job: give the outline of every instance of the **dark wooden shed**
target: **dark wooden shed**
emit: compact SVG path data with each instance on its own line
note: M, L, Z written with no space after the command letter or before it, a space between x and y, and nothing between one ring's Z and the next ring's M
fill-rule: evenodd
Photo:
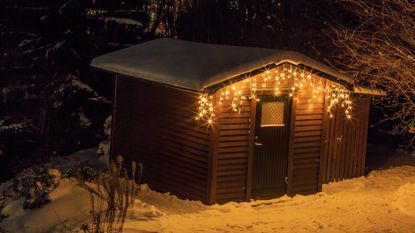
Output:
M370 97L384 94L380 91L356 86L353 80L338 71L296 52L270 49L206 44L173 39L157 39L98 57L92 61L92 67L114 74L113 124L111 142L111 153L142 163L144 167L143 180L156 190L163 192L170 192L182 198L197 200L210 204L276 197L281 195L310 194L320 191L323 183L362 176L364 172Z

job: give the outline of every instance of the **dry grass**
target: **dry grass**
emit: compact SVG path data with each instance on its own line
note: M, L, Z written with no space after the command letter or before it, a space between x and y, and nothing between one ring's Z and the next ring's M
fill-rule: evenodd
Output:
M80 179L80 185L89 191L91 199L91 211L92 223L88 224L84 224L81 228L85 233L121 233L122 231L126 215L129 208L133 205L138 188L135 182L136 179L139 180L141 176L142 166L143 165L139 164L139 176L136 176L136 163L132 161L131 168L131 176L129 176L127 170L123 166L123 158L119 155L115 161L110 161L108 170L106 173L98 175L93 183L88 183Z

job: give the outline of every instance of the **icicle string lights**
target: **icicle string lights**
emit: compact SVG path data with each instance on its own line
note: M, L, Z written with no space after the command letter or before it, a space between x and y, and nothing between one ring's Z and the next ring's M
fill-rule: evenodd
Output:
M214 113L214 108L213 103L212 101L213 97L208 95L209 94L201 94L199 97L198 103L199 105L198 113L196 117L196 120L200 120L207 123L209 125L213 123Z
M333 112L332 114L333 108L334 110L336 106L341 106L341 108L345 110L344 111L345 116L348 120L352 118L352 102L350 98L350 91L347 90L343 87L337 84L333 84L327 91L330 99L329 101L329 105L327 109L330 118L333 118Z
M214 115L216 104L212 104L217 102L220 108L226 107L230 107L233 112L240 113L243 105L245 101L250 100L260 101L256 95L257 91L261 90L273 91L276 96L281 94L286 93L291 97L297 92L304 89L306 87L310 89L312 94L308 101L311 102L317 98L323 92L328 93L329 101L329 105L327 111L330 117L333 118L333 109L339 105L344 109L345 116L348 120L352 118L352 102L350 98L350 91L338 84L333 84L324 89L321 78L315 78L312 73L298 68L292 65L284 64L272 70L267 70L260 75L248 77L241 81L220 89L217 100L213 100L213 96L206 94L199 95L199 107L196 120L201 120L209 125L214 122Z

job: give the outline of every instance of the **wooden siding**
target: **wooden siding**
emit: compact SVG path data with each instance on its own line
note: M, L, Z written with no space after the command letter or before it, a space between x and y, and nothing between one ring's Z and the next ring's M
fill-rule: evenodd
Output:
M319 93L314 99L313 97L312 88L305 88L300 92L298 93L294 99L291 133L290 153L289 174L288 180L289 184L288 189L288 194L292 195L297 194L309 194L317 192L319 189L319 170L323 124L324 100L325 102L324 92ZM325 81L320 78L317 79L321 79L324 85Z
M114 112L114 128L111 145L113 154L119 154L125 157L128 161L132 160L143 163L144 169L142 182L146 182L157 191L170 192L180 197L208 202L209 150L209 130L194 120L198 94L127 77L118 77L117 88L117 94Z
M212 203L222 203L230 201L236 201L249 200L251 197L252 177L252 157L253 150L252 146L255 133L255 117L256 101L250 100L245 100L240 113L234 113L230 107L225 107L231 105L230 101L224 101L218 113L216 130L217 136L217 158L214 176L214 185ZM323 124L324 102L324 93L322 92L310 102L309 100L312 95L312 89L307 86L302 90L297 92L293 100L291 113L292 119L290 133L290 154L288 164L288 183L287 192L290 194L305 194L314 193L319 190L319 170ZM286 95L288 90L292 87L292 80L287 80L281 83L280 88ZM261 89L257 93L265 93L274 94L273 90ZM317 82L321 80L324 86L325 79L315 76ZM258 82L256 86L261 87L262 83ZM268 85L272 87L272 83L268 82ZM222 89L231 88L231 85ZM251 90L244 90L248 92Z
M324 144L322 156L321 183L326 183L351 178L358 177L364 175L366 152L366 148L368 125L369 110L370 98L366 96L354 95L352 96L353 106L352 120L345 120L344 109L337 108L333 118L331 118L326 114L325 118L326 126L324 137Z
M180 197L204 201L210 204L249 200L251 196L252 182L253 144L255 134L256 100L244 100L239 112L232 112L230 100L224 100L222 106L216 109L214 126L209 128L194 120L198 95L194 93L126 77L119 77L117 84L111 147L112 154L121 154L127 159L143 163L144 169L143 182L148 182L153 189L163 192L170 192ZM312 99L312 87L305 86L302 90L296 92L292 101L288 166L288 179L287 194L310 194L321 190L322 183L363 175L365 158L369 103L369 97L354 95L353 121L346 121L342 111L338 110L333 119L329 119L326 111L328 98L324 98L324 91ZM292 79L281 84L282 94L288 94L292 84ZM275 94L270 89L258 89L257 94ZM318 76L314 76L318 83L321 79L323 86L331 83ZM214 101L218 101L220 90L214 95ZM248 89L244 95L251 93ZM223 89L231 88L231 84ZM259 81L258 86L262 86Z
M215 202L222 203L229 201L240 201L245 200L247 180L248 164L248 154L250 143L251 111L251 100L244 102L240 113L234 113L230 107L223 107L218 115L217 138L217 161L216 184L216 197ZM229 101L224 101L224 106L229 106Z

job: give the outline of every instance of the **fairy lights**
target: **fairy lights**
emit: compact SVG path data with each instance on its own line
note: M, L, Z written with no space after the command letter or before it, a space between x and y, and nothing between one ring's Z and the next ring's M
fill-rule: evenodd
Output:
M196 117L196 120L200 120L207 123L209 125L213 123L214 115L215 117L214 111L214 107L212 102L213 98L214 97L207 95L209 94L202 94L199 96L199 100L198 102L199 106L198 113Z
M352 102L350 98L350 91L347 90L343 87L337 84L332 84L328 90L327 90L330 100L329 105L327 109L330 118L333 118L333 112L332 114L333 109L337 106L340 106L344 111L345 116L348 120L352 118Z
M214 123L215 108L230 108L232 112L240 113L244 102L251 100L259 101L256 94L259 91L273 92L277 96L283 94L288 94L291 98L297 93L304 93L300 90L308 89L310 94L308 98L308 102L312 102L324 92L326 97L329 98L329 104L327 111L330 118L334 117L333 111L338 105L342 108L347 119L352 119L352 102L350 96L350 92L344 87L335 83L325 88L322 83L322 79L309 72L292 65L287 64L283 64L271 70L266 70L260 75L245 78L243 80L227 86L223 88L215 95L201 94L198 101L199 107L197 114L196 120L205 122L209 125Z

